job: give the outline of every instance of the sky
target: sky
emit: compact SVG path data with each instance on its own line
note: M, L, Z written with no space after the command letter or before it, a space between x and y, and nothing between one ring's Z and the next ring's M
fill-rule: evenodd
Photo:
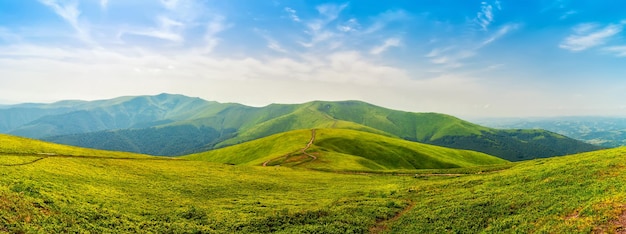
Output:
M354 1L252 0L0 0L0 104L32 102L51 102L70 99L93 100L133 95L180 94L221 102L235 102L260 107L272 103L301 103L314 100L359 100L389 108L415 112L436 112L468 117L590 116L626 116L626 14L622 0L558 0L554 1L534 0L443 1L435 0Z

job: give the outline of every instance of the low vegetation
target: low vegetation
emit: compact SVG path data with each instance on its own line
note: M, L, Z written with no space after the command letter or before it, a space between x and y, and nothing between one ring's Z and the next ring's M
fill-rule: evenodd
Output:
M115 232L193 233L458 233L473 232L504 233L516 232L529 233L566 233L619 232L626 228L626 153L626 148L621 148L553 158L466 168L381 171L377 173L346 172L340 173L322 172L299 167L271 167L239 165L187 160L156 160L152 157L103 151L91 152L95 157L79 157L89 151L0 135L4 148L0 157L0 233ZM303 131L300 138L294 136L293 140L306 142L311 131ZM49 153L50 157L41 157L39 150ZM330 139L321 130L319 139ZM73 152L75 156L59 157ZM337 144L331 140L326 147Z
M506 163L507 161L488 155L472 151L452 149L413 142L366 132L342 129L316 129L313 136L310 130L301 130L283 133L225 148L187 156L182 158L241 165L258 165L265 164L271 166L281 165L286 166L295 166L330 171L371 171L409 169L431 169L454 168ZM316 138L307 150L307 155L301 151L313 137Z
M263 107L253 107L231 103L218 103L179 95L162 94L154 96L123 97L98 101L67 101L51 104L27 104L11 106L0 109L0 132L10 134L37 138L62 144L101 149L168 156L179 156L238 144L280 133L296 130L318 128L332 128L357 130L412 141L452 148L477 151L512 161L558 156L601 149L599 147L542 130L522 131L512 131L489 128L468 122L449 115L434 113L415 113L388 109L358 101L340 101L336 102L316 101L300 104L273 104Z

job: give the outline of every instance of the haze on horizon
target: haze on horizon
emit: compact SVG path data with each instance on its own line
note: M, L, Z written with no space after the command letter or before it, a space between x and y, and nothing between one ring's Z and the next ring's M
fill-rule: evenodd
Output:
M174 93L222 102L236 102L257 106L273 103L300 103L315 100L360 100L385 107L416 112L437 112L461 116L489 117L582 115L589 116L626 116L626 31L626 16L620 1L515 1L511 0L467 1L277 1L230 0L226 1L176 0L146 1L99 0L30 0L22 1L0 0L0 103L49 102L70 99L92 100L113 98L119 96Z

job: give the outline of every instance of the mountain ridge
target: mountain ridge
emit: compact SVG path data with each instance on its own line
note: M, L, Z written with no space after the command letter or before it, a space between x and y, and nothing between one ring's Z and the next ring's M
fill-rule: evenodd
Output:
M44 116L11 130L1 129L6 133L42 139L59 143L87 147L171 156L204 151L237 144L283 132L300 129L325 128L351 129L418 142L460 149L474 150L514 161L540 157L548 157L595 150L600 148L542 130L514 132L484 127L449 115L434 113L418 113L394 110L359 101L313 101L300 104L272 104L262 107L254 107L233 103L219 103L181 95L161 94L154 96L127 96L113 99L82 103L72 111L54 115L46 115L46 110L41 110ZM23 109L0 109L0 115L10 115ZM567 145L556 150L547 150L552 145ZM0 119L0 126L4 123L11 121Z

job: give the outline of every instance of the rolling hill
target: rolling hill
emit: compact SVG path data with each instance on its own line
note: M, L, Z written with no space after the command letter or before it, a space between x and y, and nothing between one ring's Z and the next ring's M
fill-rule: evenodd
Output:
M299 130L276 134L271 136L224 148L182 157L186 159L199 160L239 165L295 166L321 170L344 171L365 171L411 169L433 169L466 167L506 163L506 161L496 157L472 151L452 149L413 142L366 132L343 129L316 129L312 130Z
M412 176L396 176L367 173L342 174L302 169L307 163L291 167L233 166L222 163L188 160L145 160L128 157L50 157L40 161L38 152L71 153L75 148L69 149L53 144L1 135L3 151L17 154L0 154L0 232L25 233L76 232L80 233L133 232L173 233L186 232L217 233L426 233L466 232L507 233L513 232L534 233L606 233L619 232L625 228L626 205L626 147L567 156L510 163L500 169L487 171L474 167L432 170L412 170ZM366 133L349 130L320 129L310 153L320 152L318 161L323 161L324 149L346 155L369 151L351 143L358 140L371 149L383 147L397 151L399 146L425 150L437 148L390 138L371 137ZM291 135L266 147L272 151L285 145L308 144L312 131L304 130L271 136ZM263 161L253 158L237 157L243 164ZM100 151L93 155L110 155L115 153ZM342 164L331 157L329 163ZM393 162L391 153L386 160ZM131 154L118 152L122 156Z
M27 155L43 157L66 156L95 157L127 158L155 158L147 155L133 153L109 151L85 148L64 145L47 142L26 138L2 134L0 134L0 155Z
M569 154L599 149L601 148L543 130L501 130L484 127L447 115L435 113L415 113L393 110L358 101L329 102L317 101L300 104L274 104L263 107L252 107L231 103L225 104L177 95L162 94L155 96L123 97L114 99L90 102L60 102L46 108L70 108L74 111L62 114L47 115L7 131L12 134L34 137L63 144L102 149L171 156L200 152L237 144L292 130L319 128L353 129L407 140L453 148L478 151L513 161ZM24 111L20 105L12 108L0 109L0 115L10 115ZM39 105L41 109L47 105Z

